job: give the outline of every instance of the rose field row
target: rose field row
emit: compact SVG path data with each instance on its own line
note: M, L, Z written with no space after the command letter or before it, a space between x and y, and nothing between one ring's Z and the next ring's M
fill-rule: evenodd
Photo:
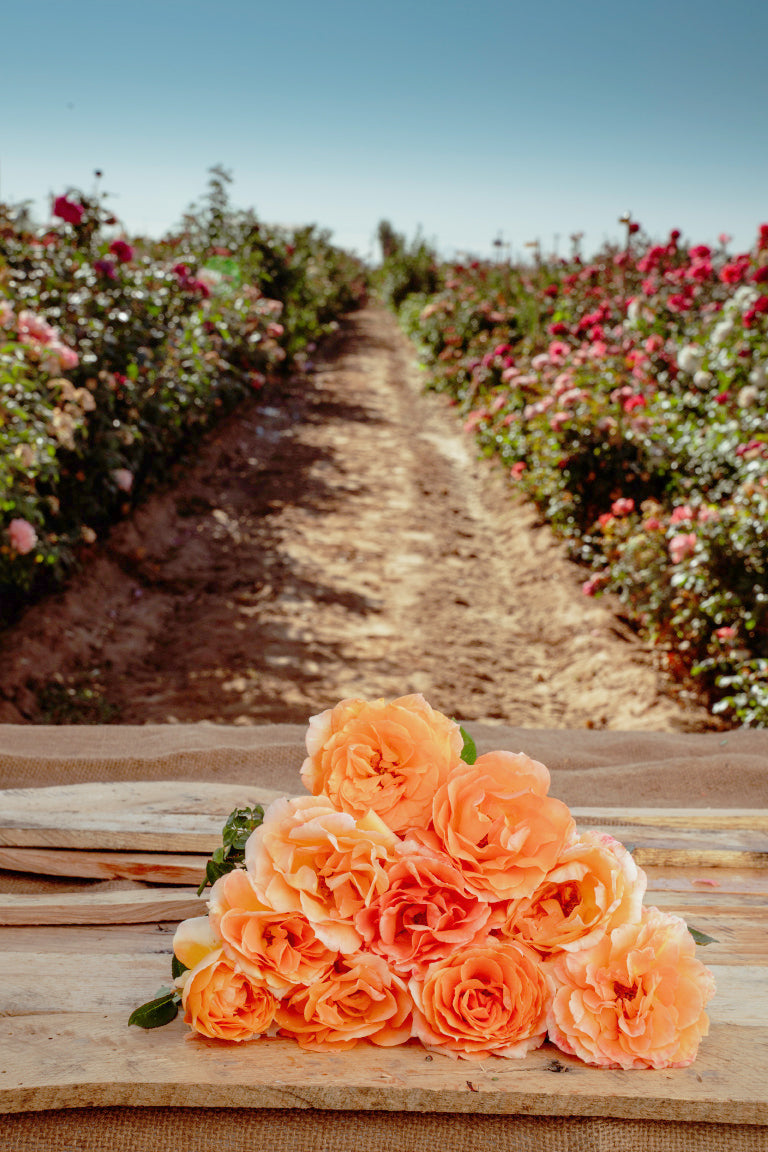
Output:
M0 207L0 627L31 597L49 588L80 560L109 524L167 471L180 452L239 400L303 363L338 315L359 303L365 291L365 271L357 260L329 243L329 235L312 227L291 229L263 226L252 213L232 210L227 197L228 172L213 168L206 197L187 212L174 234L160 241L128 238L101 196L69 192L54 199L50 224L35 227L24 208Z
M626 240L587 261L578 252L578 236L570 259L544 259L536 247L529 266L484 262L441 265L422 240L409 245L384 229L380 285L421 352L430 387L448 393L484 452L502 459L514 486L534 499L547 520L569 538L572 556L588 567L583 589L587 596L609 590L620 597L633 621L653 640L668 671L683 682L694 679L729 722L763 726L768 719L768 225L761 225L750 251L733 252L725 235L716 247L686 243L677 229L662 243L651 243L633 220L624 217Z

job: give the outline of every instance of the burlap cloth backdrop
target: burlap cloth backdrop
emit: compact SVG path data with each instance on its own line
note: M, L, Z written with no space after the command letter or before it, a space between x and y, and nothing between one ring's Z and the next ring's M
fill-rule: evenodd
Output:
M0 1152L143 1152L223 1150L230 1152L414 1152L437 1148L442 1152L523 1152L725 1152L768 1148L767 1129L745 1126L608 1119L369 1112L331 1112L304 1110L110 1108L19 1114L0 1119ZM768 733L743 730L695 735L681 734L532 730L468 724L481 752L502 748L523 751L547 764L552 774L551 793L572 806L723 807L768 807ZM289 725L237 728L202 725L86 728L0 726L0 787L30 787L89 781L175 779L249 782L295 794L303 791L297 773L303 754L303 726ZM0 877L6 889L19 883L8 872Z

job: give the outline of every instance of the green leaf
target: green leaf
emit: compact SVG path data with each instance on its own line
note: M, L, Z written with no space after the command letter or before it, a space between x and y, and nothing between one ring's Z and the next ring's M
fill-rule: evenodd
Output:
M221 876L231 871L243 862L245 846L253 830L262 823L264 812L262 805L256 805L252 808L235 809L229 816L222 830L222 845L214 850L211 860L207 863L205 876L197 892L200 897L208 885L214 883Z
M146 1029L161 1027L171 1022L176 1016L178 1012L178 997L176 993L170 992L139 1007L131 1014L128 1023Z
M474 741L464 728L460 726L460 731L464 741L461 753L461 759L468 764L474 764L477 758L477 749Z
M171 971L174 980L181 976L184 971L189 971L188 966L184 965L175 955L172 956Z
M703 946L712 943L719 943L717 939L690 926L688 926L688 930L696 943Z

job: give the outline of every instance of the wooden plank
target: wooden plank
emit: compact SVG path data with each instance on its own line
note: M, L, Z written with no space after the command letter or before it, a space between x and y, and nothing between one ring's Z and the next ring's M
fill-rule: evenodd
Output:
M768 868L768 834L758 830L746 829L722 830L649 828L641 825L625 824L623 819L603 828L632 851L635 861L641 866L720 868ZM577 825L581 830L585 830L583 825Z
M42 1014L0 1018L0 1110L10 1112L54 1108L125 1106L293 1108L616 1117L663 1121L768 1124L768 1037L762 1028L715 1023L694 1064L685 1069L633 1072L589 1068L547 1044L523 1059L467 1062L426 1054L418 1043L384 1050L365 1043L350 1051L331 1055L302 1052L293 1041L279 1038L235 1045L219 1044L191 1034L179 1017L167 1027L148 1032L126 1026L125 1012Z
M221 828L228 815L235 807L269 803L281 794L269 789L240 785L177 781L134 781L69 785L46 788L0 790L0 845L16 846L210 853L221 841Z
M101 784L68 785L51 788L5 790L0 793L0 846L209 853L220 843L221 825L234 807L269 802L280 794L271 790L211 782L136 781ZM573 808L579 827L603 827L632 848L640 866L683 866L745 868L768 868L768 813L762 810L693 810Z
M16 1016L42 1012L54 1015L69 1013L104 1011L111 1013L124 1011L126 1022L133 1009L153 998L161 987L171 985L171 946L165 953L149 955L143 952L92 953L84 949L79 953L48 951L42 953L31 951L0 952L0 969L4 973L0 984L0 1016Z
M721 894L758 894L763 896L768 905L768 870L754 869L720 869L716 873L711 870L694 867L681 867L673 868L650 865L645 867L648 884L648 902L653 902L652 894L662 891L674 891L682 893L712 889Z
M142 924L55 926L0 926L0 952L27 951L43 955L48 952L57 953L104 955L120 955L131 953L147 957L162 956L166 963L171 955L176 921Z
M205 904L196 894L195 890L173 889L90 890L54 894L29 894L7 893L0 895L0 925L43 925L141 923L160 921L175 921L205 913Z
M190 885L199 883L203 877L209 856L186 854L113 852L98 850L75 850L34 848L0 847L0 869L42 875L104 880L131 879L148 883Z
M571 807L571 811L578 824L596 826L616 824L618 816L622 824L639 824L650 828L713 829L733 830L739 828L760 830L768 832L768 809L691 809L641 808Z
M691 1068L636 1072L591 1069L548 1045L522 1060L489 1059L478 1064L427 1056L418 1044L387 1050L364 1044L347 1054L304 1054L293 1041L274 1039L242 1045L217 1045L191 1033L180 1019L163 1029L145 1033L125 1025L130 1011L168 982L173 925L167 921L74 927L69 914L61 927L0 927L0 1074L0 1112L86 1106L130 1105L339 1109L619 1117L684 1123L695 1121L768 1126L768 922L767 871L746 865L743 850L735 869L703 866L690 846L709 839L706 828L680 826L648 830L686 843L684 868L650 865L647 903L670 909L720 942L697 951L716 976L717 992L710 1006L711 1030ZM134 902L141 897L179 898L179 891L139 889L105 892L100 895ZM711 828L729 838L762 832L758 826ZM92 906L99 889L63 895ZM189 916L201 913L206 902L193 898ZM47 903L66 909L61 894Z

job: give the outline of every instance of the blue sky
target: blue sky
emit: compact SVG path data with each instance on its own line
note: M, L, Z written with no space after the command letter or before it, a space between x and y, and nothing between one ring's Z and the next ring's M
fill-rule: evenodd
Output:
M750 245L757 225L768 220L768 2L754 0L646 0L637 6L600 1L390 0L385 4L363 0L230 0L218 5L200 0L132 0L124 5L95 0L40 0L4 10L0 25L2 121L0 129L0 199L32 199L43 217L51 194L72 186L92 189L94 168L102 168L112 207L130 232L163 233L204 190L210 165L222 164L233 172L232 201L277 224L315 223L331 229L337 243L373 254L376 225L383 216L410 236L418 227L448 255L460 250L488 255L499 232L519 256L532 239L565 253L571 232L583 232L587 252L622 233L616 218L629 208L654 237L678 226L693 241L714 241L721 231L734 235L734 249Z

